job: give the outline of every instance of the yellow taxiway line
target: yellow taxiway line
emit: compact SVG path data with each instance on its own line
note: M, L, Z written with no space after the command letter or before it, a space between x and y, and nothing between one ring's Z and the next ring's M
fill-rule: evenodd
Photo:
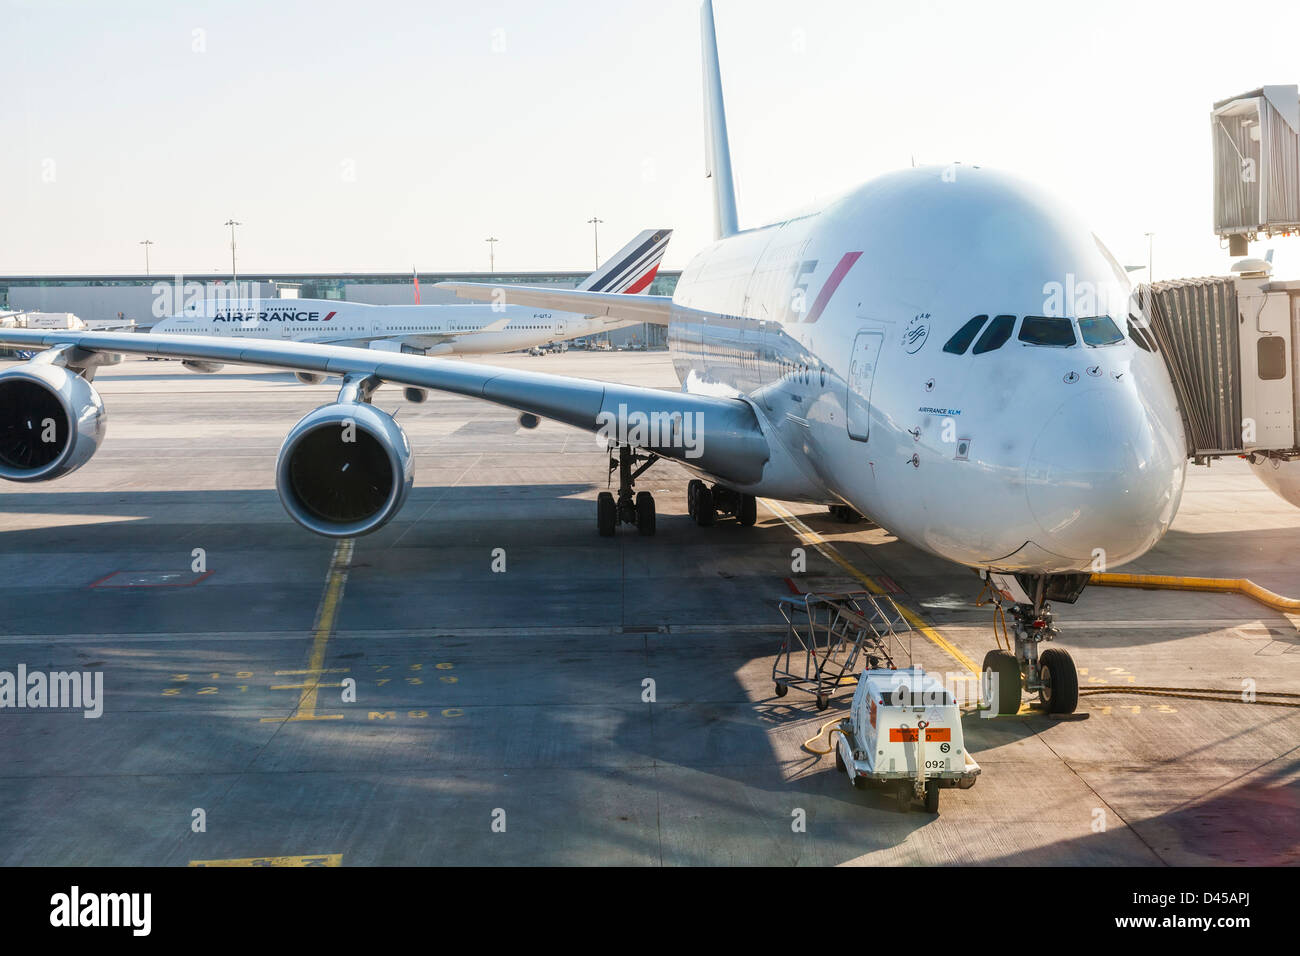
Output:
M842 556L834 546L779 503L764 498L760 500L765 507L791 528L802 541L815 549L861 583L874 594L883 595L888 593L880 585ZM940 634L909 608L896 602L900 612L910 625L978 678L981 670L972 659Z
M325 673L337 673L338 669L328 670L324 668L326 646L333 631L353 555L354 541L350 538L340 540L334 549L325 589L317 615L313 643L307 669L299 673L309 678L300 684L276 686L271 689L302 689L295 711L287 718L262 718L262 722L301 721L343 719L343 714L316 714L318 691L322 685L320 679ZM323 686L338 686L336 683Z

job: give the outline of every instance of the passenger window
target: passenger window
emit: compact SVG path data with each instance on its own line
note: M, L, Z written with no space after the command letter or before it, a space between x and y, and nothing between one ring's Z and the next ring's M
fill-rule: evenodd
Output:
M1072 322L1067 318L1035 316L1025 316L1018 336L1019 340L1031 345L1059 347L1067 347L1075 345L1077 341Z
M988 318L987 314L974 317L962 326L948 341L943 347L942 351L953 354L960 355L964 354Z
M1286 348L1285 339L1281 336L1267 336L1259 339L1257 343L1257 353L1259 378L1264 381L1279 380L1286 377Z
M972 354L980 354L998 349L1009 340L1015 323L1015 316L1009 315L999 315L994 318L982 334L972 350Z
M1108 316L1080 317L1078 323L1084 343L1091 347L1115 344L1123 340L1123 334L1114 321Z

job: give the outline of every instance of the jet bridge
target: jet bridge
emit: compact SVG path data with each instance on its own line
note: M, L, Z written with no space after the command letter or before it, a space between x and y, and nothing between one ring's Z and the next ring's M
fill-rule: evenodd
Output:
M1268 262L1248 259L1236 264L1234 276L1171 280L1138 287L1136 301L1171 373L1185 427L1189 457L1201 463L1227 455L1257 455L1283 459L1300 458L1300 367L1294 345L1300 341L1300 281L1271 282Z

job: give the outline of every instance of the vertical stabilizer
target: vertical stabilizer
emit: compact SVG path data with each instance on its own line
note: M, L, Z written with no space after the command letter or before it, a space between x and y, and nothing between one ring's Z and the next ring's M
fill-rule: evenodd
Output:
M712 179L714 212L715 238L722 238L738 232L738 221L719 64L712 6L712 0L704 0L701 12L701 28L704 88L704 112L706 128L706 176Z

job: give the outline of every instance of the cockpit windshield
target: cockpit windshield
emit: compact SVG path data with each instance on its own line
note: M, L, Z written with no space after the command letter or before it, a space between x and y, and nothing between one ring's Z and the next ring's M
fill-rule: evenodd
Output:
M1077 341L1072 322L1066 317L1025 316L1018 337L1019 341L1032 345L1059 347L1067 347L1075 345Z
M1079 317L1078 324L1085 344L1091 347L1110 345L1123 341L1123 333L1110 316Z

